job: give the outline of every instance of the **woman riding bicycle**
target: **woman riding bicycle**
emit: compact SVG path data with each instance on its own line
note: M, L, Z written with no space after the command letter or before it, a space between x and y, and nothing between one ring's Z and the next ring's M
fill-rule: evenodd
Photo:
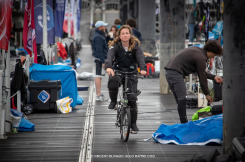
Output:
M110 99L111 99L110 106L109 104L108 109L114 109L116 105L117 101L117 97L119 85L119 81L118 76L115 76L114 69L125 72L130 72L137 71L137 65L139 65L140 71L140 75L146 75L146 67L143 52L140 46L140 42L137 38L133 36L130 26L126 25L122 25L118 31L115 39L111 42L105 63L105 69L109 76L108 86ZM128 104L131 108L131 127L134 132L140 131L139 130L136 124L137 118L137 103L136 105L137 97L137 86L138 80L137 76L132 74L133 75L129 75L129 81L127 87L129 91L128 100ZM124 78L119 78L122 79Z

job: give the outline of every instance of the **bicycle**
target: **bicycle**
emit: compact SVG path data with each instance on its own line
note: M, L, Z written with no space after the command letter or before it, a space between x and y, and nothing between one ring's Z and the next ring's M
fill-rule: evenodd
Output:
M116 124L115 122L116 127L120 127L120 132L122 141L127 142L127 141L129 137L131 125L131 116L130 107L128 104L128 94L130 94L128 87L127 89L128 81L128 76L131 75L136 75L137 73L136 71L130 72L126 72L115 70L115 75L119 75L117 76L123 75L124 79L124 86L122 86L122 90L120 95L120 93L118 94L119 98L119 100L116 105L115 109L117 110L117 117Z

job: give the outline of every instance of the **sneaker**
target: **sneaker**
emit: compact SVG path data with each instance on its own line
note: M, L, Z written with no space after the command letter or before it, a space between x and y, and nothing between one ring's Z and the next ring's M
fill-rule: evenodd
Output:
M116 104L116 102L111 101L108 107L108 109L112 110L113 109L115 108Z
M136 124L137 123L132 123L131 126L132 131L130 132L133 134L137 134L137 133L139 130Z
M99 101L105 101L104 95L102 93L100 96L96 96L96 99L94 100Z

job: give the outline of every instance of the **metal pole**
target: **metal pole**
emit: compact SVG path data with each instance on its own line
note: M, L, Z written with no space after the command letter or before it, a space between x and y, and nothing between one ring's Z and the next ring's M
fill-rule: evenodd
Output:
M15 32L15 40L14 44L16 44L17 40L17 32Z
M54 58L55 59L54 62L55 64L58 63L57 59L58 61L57 50L57 46L56 44L53 48Z
M0 70L0 79L1 77L0 82L0 139L4 139L5 138L4 135L4 130L5 116L5 110L3 109L2 100L2 76L3 72L4 71Z
M48 55L47 48L48 44L47 39L47 4L46 0L43 0L43 49L45 56L45 57L48 61Z
M80 6L77 6L77 1L79 0L77 0L73 2L73 7L72 7L74 11L73 12L72 17L73 21L73 25L74 37L73 35L74 40L76 40L78 35L76 34L78 34L77 31L77 16L78 12L77 14L78 8Z
M91 0L90 6L91 4L90 13L90 24L91 26L94 22L94 0Z
M32 62L29 54L27 55L26 56L26 60L25 67L26 73L28 77L28 82L30 78L29 77L29 72L30 64L34 62L33 61ZM30 103L30 92L31 91L27 90L27 103Z
M6 64L4 78L4 85L5 89L3 94L4 94L5 99L5 103L3 107L5 110L5 121L10 121L10 44L9 42L8 53L5 53ZM5 132L10 132L11 128L10 126L11 126L9 122L5 122Z
M21 91L17 91L17 111L20 112L21 112Z
M105 0L102 0L102 19L105 23Z
M71 19L70 15L71 17L71 7L70 0L68 0L68 38L72 37L71 36L71 20L69 19Z
M192 80L192 74L190 74L189 77L189 89L190 93L192 90L192 83L193 85Z
M22 42L23 38L22 40L23 33L21 31L20 34L20 48L22 48L23 47Z

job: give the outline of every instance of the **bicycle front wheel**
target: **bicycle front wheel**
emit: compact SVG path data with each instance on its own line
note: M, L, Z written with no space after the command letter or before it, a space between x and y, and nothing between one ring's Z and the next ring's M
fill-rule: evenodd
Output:
M131 123L131 119L130 108L125 108L121 115L121 123L120 127L121 137L122 141L127 142L128 138L129 138Z

